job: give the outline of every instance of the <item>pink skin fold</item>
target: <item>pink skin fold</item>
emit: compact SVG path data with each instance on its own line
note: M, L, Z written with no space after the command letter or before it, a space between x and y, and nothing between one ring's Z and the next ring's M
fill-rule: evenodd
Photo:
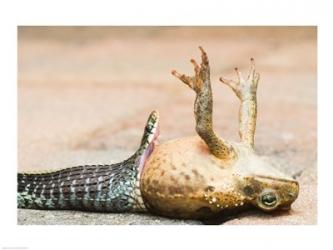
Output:
M149 158L154 149L157 144L158 146L158 138L160 134L160 130L159 123L157 127L157 128L154 134L154 136L152 140L144 152L141 158L140 157L139 170L141 176L141 174L143 169L145 165L145 164Z

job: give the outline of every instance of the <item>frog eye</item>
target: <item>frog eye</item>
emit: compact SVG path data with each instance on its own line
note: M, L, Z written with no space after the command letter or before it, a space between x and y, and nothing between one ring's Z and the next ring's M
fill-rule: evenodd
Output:
M273 207L275 206L277 202L277 198L276 194L272 192L267 192L269 193L264 193L261 197L261 201L264 205L269 207Z

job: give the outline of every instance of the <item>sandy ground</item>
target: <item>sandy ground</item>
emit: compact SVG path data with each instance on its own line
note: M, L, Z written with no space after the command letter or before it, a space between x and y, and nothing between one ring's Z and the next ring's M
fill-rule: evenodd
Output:
M316 73L316 30L311 28L214 28L204 29L182 28L147 29L69 28L65 29L25 28L19 29L18 52L18 127L19 171L47 169L86 164L111 163L126 158L137 148L145 121L151 110L158 109L161 117L161 142L174 138L195 134L193 111L194 93L170 75L172 68L187 73L192 73L190 58L199 58L198 45L202 45L208 53L210 59L214 97L214 129L223 137L232 140L238 140L238 111L239 103L230 89L218 82L220 75L230 78L235 77L233 69L237 65L242 71L247 72L250 57L255 57L261 77L258 93L258 114L256 138L256 151L271 158L277 168L297 177L301 188L299 197L288 214L268 215L257 212L249 212L225 224L317 224L317 96ZM18 210L18 224L196 224L201 222L172 220L149 215L133 214L105 214L63 211Z

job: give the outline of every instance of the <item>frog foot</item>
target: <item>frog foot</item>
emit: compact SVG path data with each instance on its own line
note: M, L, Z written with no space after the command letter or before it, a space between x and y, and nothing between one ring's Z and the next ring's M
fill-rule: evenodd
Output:
M255 71L255 62L253 58L251 58L251 65L249 74L247 78L245 79L242 74L236 66L235 70L237 75L237 80L230 80L223 77L220 77L220 81L230 87L241 101L255 97L256 95L257 86L260 78L260 74Z
M186 76L188 75L178 73L175 69L171 73L180 80L187 85L197 93L199 93L203 90L204 82L209 80L210 75L210 71L208 57L206 53L200 45L199 48L201 52L201 57L202 61L200 66L194 59L190 60L194 67L195 75L193 76Z

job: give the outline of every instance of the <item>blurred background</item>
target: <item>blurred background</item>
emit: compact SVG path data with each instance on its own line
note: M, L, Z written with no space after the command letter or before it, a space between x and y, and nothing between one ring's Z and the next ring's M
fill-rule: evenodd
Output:
M190 59L200 60L199 45L203 46L209 56L214 98L214 128L221 136L230 140L238 140L238 116L239 102L230 89L218 81L218 77L237 78L233 69L237 67L247 76L251 56L255 58L257 70L261 75L258 90L258 114L255 146L258 153L269 157L277 168L296 177L301 182L301 192L291 216L285 216L268 219L255 214L239 220L232 220L229 224L315 224L317 207L316 189L317 127L317 32L316 27L24 27L20 26L18 33L18 170L47 169L86 164L108 163L124 159L137 149L146 119L152 110L160 110L161 142L171 139L195 134L193 110L194 92L171 75L172 68L192 76L193 70Z

